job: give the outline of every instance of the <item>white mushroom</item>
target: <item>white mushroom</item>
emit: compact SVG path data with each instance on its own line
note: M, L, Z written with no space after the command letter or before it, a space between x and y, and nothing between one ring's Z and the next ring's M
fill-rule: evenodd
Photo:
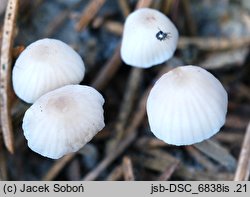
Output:
M93 138L93 136L105 126L104 122L103 109L104 100L101 94L93 88L88 86L74 85L68 85L52 91L40 97L25 113L22 126L23 128L25 137L28 141L28 146L34 151L46 157L57 159L68 153L77 151Z
M188 145L200 142L211 137L218 132L225 122L225 116L226 118L228 100L227 93L220 82L211 74L209 72L202 68L194 66L181 66L165 74L156 82L149 95L147 102L147 113L151 130L156 137L170 144L177 145Z
M13 69L13 74L12 78L14 90L18 97L25 101L25 102L32 103L42 95L50 91L65 85L74 84L79 84L83 79L85 72L85 67L83 62L80 56L69 46L61 41L54 39L49 39L45 38L37 41L31 44L21 53L16 62Z
M125 22L122 41L121 50L121 56L124 62L129 65L137 67L146 68L162 63L172 57L176 49L178 40L178 32L174 24L170 21L168 17L156 10L148 8L142 8L135 11L128 16Z

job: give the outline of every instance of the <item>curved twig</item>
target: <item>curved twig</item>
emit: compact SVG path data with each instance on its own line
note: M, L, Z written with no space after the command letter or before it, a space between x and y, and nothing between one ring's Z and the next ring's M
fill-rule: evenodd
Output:
M238 162L238 167L237 165L236 173L234 179L234 181L247 181L249 180L250 168L250 121L247 128L245 136L242 147L240 155Z
M0 75L1 79L0 83L1 107L0 105L1 111L1 126L5 145L9 152L13 153L14 151L13 133L12 129L12 125L10 115L10 104L8 98L9 93L11 88L10 83L11 66L12 60L12 52L13 44L14 32L16 21L18 6L18 0L9 0L6 11L3 30L3 37L1 51L1 64Z

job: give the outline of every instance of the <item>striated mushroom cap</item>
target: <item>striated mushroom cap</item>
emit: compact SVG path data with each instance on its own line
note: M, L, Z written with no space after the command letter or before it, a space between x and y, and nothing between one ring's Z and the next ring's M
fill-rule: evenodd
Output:
M50 92L40 97L25 113L22 126L24 131L24 136L28 141L28 145L33 151L50 158L57 159L68 153L75 152L81 148L95 136L98 131L102 130L105 125L104 123L103 108L104 100L101 94L93 88L88 86L74 85L68 85Z
M16 61L15 65L14 65L12 78L14 90L18 97L25 101L25 102L32 103L44 94L50 91L65 85L74 84L79 84L83 79L85 72L85 67L83 62L80 56L69 46L61 41L54 39L50 39L46 38L37 41L29 45L20 55Z
M122 41L121 50L121 55L122 59L126 64L137 67L146 68L162 63L172 57L176 49L178 41L178 32L174 24L170 20L169 18L162 13L154 9L146 8L142 8L135 11L128 16L125 22Z
M150 127L155 136L169 144L178 145L189 145L200 142L211 137L218 132L225 122L228 100L227 93L220 82L211 74L204 69L196 66L181 66L165 74L156 82L149 95L147 102L147 113Z

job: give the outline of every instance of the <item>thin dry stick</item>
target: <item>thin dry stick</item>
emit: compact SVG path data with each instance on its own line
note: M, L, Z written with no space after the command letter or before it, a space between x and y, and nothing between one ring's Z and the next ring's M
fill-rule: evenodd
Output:
M248 124L248 120L245 119L237 115L231 114L232 115L228 115L226 120L225 127L231 128L235 128L239 130L245 130L245 128L246 128Z
M180 37L178 44L178 48L181 49L183 49L191 45L194 46L198 47L201 50L209 50L207 51L222 50L233 49L245 47L249 46L250 42L250 36L246 36L248 37L226 38L205 38L195 37L191 38L187 37Z
M1 106L1 126L5 145L7 149L10 153L14 153L14 148L13 133L11 120L10 109L10 104L8 98L10 90L11 92L10 79L11 71L12 55L14 32L15 27L18 8L18 0L9 0L8 3L5 16L4 22L3 33L3 37L1 51L1 64L0 75L1 79L0 84L0 88L1 100L0 98Z
M139 0L136 6L136 9L147 7L148 7L152 4L152 0Z
M120 144L118 148L116 149L101 161L94 170L90 171L83 179L83 181L91 181L96 179L102 171L116 159L134 140L136 138L136 134L137 134L135 130L132 133L125 138L124 139ZM138 126L141 121L140 119L138 123L137 121L136 123L136 127ZM134 129L134 125L133 128L131 126L130 129ZM143 119L144 115L144 113L143 112L143 116L141 119Z
M2 150L3 148L2 139L0 136L0 181L6 181L7 179L7 175L6 160L5 155L3 150Z
M199 163L209 171L212 172L214 172L218 169L217 168L211 161L209 161L207 157L206 157L199 151L193 147L191 146L186 146L185 148L192 157Z
M0 26L0 48L2 45L2 26ZM0 51L0 57L1 55L1 49Z
M170 13L171 7L172 9L173 1L175 0L169 0L167 1L163 1L162 9L164 14Z
M124 97L122 103L121 108L119 112L118 119L115 125L115 135L108 143L107 153L111 151L117 146L124 135L124 129L127 122L133 106L133 101L135 100L135 96L141 80L142 76L142 69L138 68L132 68L130 71L130 73Z
M69 8L65 10L64 10L60 13L51 21L47 27L46 29L45 27L44 37L51 37L58 28L63 25L66 19L68 19L69 16L72 10L79 6L83 1L84 0L82 0L78 2L73 5Z
M183 6L185 16L186 20L186 27L188 27L189 32L191 36L193 36L197 35L197 30L195 22L193 19L192 14L191 16L190 1L188 0L184 0L186 1L181 1L181 2Z
M121 63L120 52L120 45L119 43L115 50L113 55L104 66L92 83L92 86L96 88L97 89L102 89L107 85L110 80L115 74L118 70Z
M79 21L76 25L75 29L78 31L85 29L90 22L95 16L100 9L103 5L105 2L105 0L92 0L85 8L83 11Z
M110 21L105 21L104 26L105 29L109 32L114 34L118 36L121 36L123 32L123 27L122 23L115 21L108 20Z
M124 17L126 18L130 13L130 9L128 3L128 1L126 0L119 0L118 3L119 1L119 5L123 14Z
M168 144L163 141L158 139L154 137L141 137L141 138L137 140L136 145L139 148L147 147L148 148L156 148L169 146Z
M157 181L168 181L171 177L172 175L178 167L179 163L179 161L177 161L175 162L162 173L157 179Z
M235 175L234 180L235 181L247 181L249 180L250 166L250 123L249 121L246 132L241 151L238 162L238 164Z
M69 9L65 10L64 10L60 13L49 23L45 29L44 33L44 37L51 37L58 28L63 24L64 24L65 21L68 17L71 12L71 10Z
M118 180L122 178L123 172L122 165L119 165L115 167L108 176L107 175L106 181L114 181Z
M121 130L125 127L126 122L129 116L131 110L133 106L133 102L135 98L134 98L141 80L142 76L142 69L138 68L132 68L130 72L130 73L126 90L124 91L126 92L124 98L119 116L117 128Z
M219 133L215 136L213 137L218 141L220 141L225 143L234 144L238 144L240 145L243 140L244 136L242 133L238 133L230 132L232 133L226 132L222 133Z
M75 154L73 153L74 154L70 154L65 156L60 159L53 165L42 179L42 181L50 181L54 179L62 169L66 164L72 160Z
M124 158L123 157L122 166L124 178L125 181L134 181L135 179L133 171L132 161L131 161L130 157L126 156Z
M196 148L211 158L218 162L222 165L226 167L228 170L233 171L235 170L236 166L236 161L234 157L229 153L227 149L223 148L222 146L215 142L210 140L205 140L205 141L192 145Z
M243 96L241 97L245 97L250 100L250 88L246 85L245 85L242 83L241 83L238 85L237 92L239 91L239 94ZM249 50L248 51L249 53Z

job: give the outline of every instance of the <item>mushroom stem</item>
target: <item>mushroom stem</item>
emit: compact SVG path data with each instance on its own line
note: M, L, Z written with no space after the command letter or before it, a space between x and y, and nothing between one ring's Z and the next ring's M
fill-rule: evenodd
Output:
M14 143L12 127L10 111L10 101L8 100L11 89L10 82L11 69L12 59L12 52L13 46L14 32L16 21L17 14L18 10L18 0L9 0L8 3L5 15L3 31L3 36L1 50L1 65L0 74L1 78L0 93L1 95L0 100L1 104L0 108L1 112L1 127L3 135L5 145L7 149L10 153L14 153Z
M235 178L234 176L234 181L247 181L249 180L250 168L250 123L249 121L246 132L241 151L240 156L238 161L238 165L236 171Z

